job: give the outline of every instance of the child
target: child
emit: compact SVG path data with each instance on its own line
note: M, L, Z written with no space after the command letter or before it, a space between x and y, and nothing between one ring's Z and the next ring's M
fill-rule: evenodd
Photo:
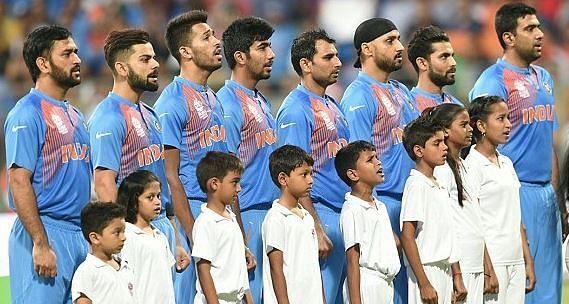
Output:
M305 151L298 147L290 145L284 145L271 153L269 160L269 168L272 180L280 188L281 192L279 199L274 201L266 216L262 225L262 236L264 252L263 259L263 293L265 304L280 303L324 303L324 297L318 257L318 247L314 219L301 205L300 201L309 195L313 185L312 170L313 160Z
M194 303L240 303L244 300L248 303L252 303L252 298L249 289L248 276L245 257L245 247L243 237L234 213L227 207L233 203L241 189L239 183L243 168L238 158L233 155L222 152L210 151L200 161L197 166L196 175L200 187L207 195L207 203L201 206L201 213L197 218L193 227L193 239L194 243L192 254L195 260L198 279L196 283L197 292Z
M170 250L167 237L150 222L160 214L161 206L161 185L157 176L150 171L140 170L130 174L121 182L118 192L117 203L123 206L126 210L126 235L127 239L121 253L122 258L129 261L134 269L135 277L135 284L137 288L136 298L138 303L175 303L172 271L172 267L176 262ZM186 260L179 268L186 268L189 261Z
M521 212L519 191L520 183L518 179L511 160L497 151L497 146L506 143L509 137L512 125L509 120L507 104L500 97L492 96L485 96L474 99L469 107L469 111L473 133L476 143L471 149L465 161L470 169L474 188L479 200L486 247L495 273L484 273L488 277L497 276L499 288L498 294L484 294L484 303L523 303L525 294L533 289L535 282L535 277L532 258L521 221Z
M121 250L125 242L125 210L119 205L112 203L94 202L84 207L81 213L81 227L83 235L90 245L91 253L87 255L86 259L77 269L72 280L72 298L75 304L99 304L114 303L121 304L136 303L134 292L134 277L132 268L125 260L121 260L117 255Z
M401 222L402 232L401 241L405 256L405 263L410 267L408 283L408 297L409 303L439 303L450 304L453 290L450 265L453 239L451 201L447 189L437 181L433 175L433 171L436 166L444 165L447 153L447 147L444 142L444 128L431 122L426 118L420 117L405 127L404 132L403 143L407 153L416 162L416 169L412 170L406 182L402 199Z
M381 163L378 159L375 146L365 141L360 140L351 143L339 150L336 156L335 163L336 170L341 179L353 190L346 194L340 217L340 227L344 241L347 261L347 280L344 284L344 297L345 303L393 303L393 280L400 268L399 256L396 245L396 237L392 230L385 205L373 196L374 188L385 180Z
M483 303L484 279L484 237L482 225L480 206L477 197L473 191L469 177L470 170L460 157L460 153L463 148L470 146L472 137L472 129L470 125L470 118L466 108L457 104L446 103L427 110L422 115L428 114L428 118L433 122L442 126L447 134L445 144L449 147L445 165L435 167L434 174L439 184L448 189L452 201L453 219L456 227L454 241L455 254L460 261L452 265L455 294L458 301L470 304L479 304Z

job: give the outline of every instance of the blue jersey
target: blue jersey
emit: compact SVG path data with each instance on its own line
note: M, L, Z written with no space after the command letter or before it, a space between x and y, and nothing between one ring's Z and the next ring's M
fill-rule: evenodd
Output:
M347 122L333 99L329 96L321 97L309 91L299 84L285 99L277 114L277 137L279 146L287 144L298 146L311 155L314 160L314 181L311 196L314 202L325 203L336 208L341 208L345 199L345 193L350 191L349 187L340 179L335 169L334 161L337 151L348 143L349 133Z
M492 65L483 72L475 84L469 95L470 102L478 96L489 95L501 96L507 102L509 110L509 117L512 127L509 139L507 143L499 147L501 153L507 156L512 160L520 181L531 183L547 183L551 181L552 165L553 132L557 127L557 121L554 104L553 82L549 73L544 69L538 66L532 65L528 68L518 68L499 58L496 64Z
M166 177L163 158L164 148L161 138L161 128L157 117L152 108L141 102L136 104L111 92L100 102L89 120L89 125L91 148L91 160L93 169L102 168L109 169L117 173L116 182L118 186L130 173L139 170L148 170L154 172L158 177L161 183L162 213L170 203L170 195Z
M234 81L228 79L223 87L219 90L217 95L224 108L224 123L226 128L227 144L229 152L236 154L243 163L245 170L241 180L242 191L238 194L241 211L256 204L267 204L269 207L279 194L278 189L271 179L269 168L269 156L274 151L277 139L275 128L275 120L271 112L270 104L260 92L248 89Z
M399 195L403 193L405 182L415 164L407 154L402 143L403 127L418 117L419 113L410 93L404 85L394 80L390 80L386 83L380 82L372 78L364 72L360 72L358 76L347 88L340 105L350 127L350 141L364 140L374 144L382 164L385 177L385 182L377 186L377 191Z
M162 137L164 145L174 147L180 151L180 163L179 176L188 198L206 201L206 196L199 187L196 175L196 168L198 163L208 151L218 151L227 152L226 131L223 122L223 109L214 92L207 86L199 85L177 76L163 91L157 101L154 108L160 119L163 130Z
M430 107L434 107L443 103L451 103L458 104L463 106L462 102L453 96L443 91L441 94L436 94L425 91L417 87L413 87L411 90L412 97L413 97L418 109L419 113L422 113L425 109Z
M32 172L32 185L36 197L39 214L48 216L55 219L69 221L79 226L80 214L81 210L90 200L91 173L90 160L89 136L83 115L76 109L67 103L49 97L37 90L31 89L30 93L20 99L8 115L4 126L6 150L7 168L16 166L24 168ZM15 210L12 194L9 194L10 207Z

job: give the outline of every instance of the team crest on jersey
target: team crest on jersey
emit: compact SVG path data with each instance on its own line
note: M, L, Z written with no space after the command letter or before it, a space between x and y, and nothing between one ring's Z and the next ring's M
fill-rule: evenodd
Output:
M386 109L388 114L391 116L392 116L396 115L396 111L394 106L390 98L385 95L382 95L381 100Z
M546 91L548 94L552 95L552 89L550 85L546 82L543 82L543 86Z
M523 81L519 80L515 80L514 85L515 89L519 92L519 96L522 98L526 98L530 97L530 95L529 91L526 87Z
M146 135L141 123L136 117L132 117L131 120L131 122L134 128L136 133L139 137L143 137Z
M206 119L207 119L208 115L203 103L198 99L194 99L193 105L197 113L199 118L203 120Z
M263 117L259 112L257 108L253 105L251 104L247 104L248 109L258 123L262 123L263 121Z
M54 123L55 124L57 129L60 134L64 134L63 135L68 133L68 131L67 127L60 116L54 113L52 115L51 113L51 118Z

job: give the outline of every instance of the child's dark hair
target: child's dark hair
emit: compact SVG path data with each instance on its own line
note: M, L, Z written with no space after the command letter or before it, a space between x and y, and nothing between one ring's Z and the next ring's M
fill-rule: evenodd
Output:
M207 193L207 181L212 178L217 178L221 180L231 171L241 174L243 171L243 166L240 160L235 155L217 151L209 151L200 161L197 166L196 171L197 180L201 190L205 193Z
M425 116L433 122L440 125L444 128L449 129L459 114L468 111L463 106L456 104L448 103L444 103L432 108L428 108L423 111L422 116ZM463 206L464 194L464 188L461 175L460 174L459 162L449 153L447 156L446 160L453 174L457 186L458 194L458 202L461 207ZM445 142L449 139L447 138Z
M347 171L351 169L355 169L357 161L359 158L361 153L365 151L376 151L375 146L368 142L363 140L360 140L349 143L347 146L342 147L337 153L334 162L336 171L339 176L347 185L351 187L353 185L353 181L349 179L347 175Z
M476 98L469 104L468 108L468 112L470 116L470 123L473 130L473 134L474 142L479 141L483 135L478 128L476 124L478 120L485 122L487 121L490 114L492 114L492 106L501 102L505 102L501 97L497 96L482 96Z
M118 190L117 204L118 204L124 207L126 211L126 221L130 223L136 223L139 204L138 200L139 196L143 194L146 187L152 182L157 182L160 184L159 178L153 172L146 170L139 170L128 175L121 183Z
M407 153L412 160L416 162L417 158L414 152L414 146L419 145L417 146L425 147L425 143L440 130L444 132L444 128L438 124L432 122L431 120L424 116L421 116L413 121L404 128L403 140L403 144Z
M120 205L110 202L93 202L86 205L81 212L81 229L84 237L90 244L89 234L92 232L99 234L106 228L111 221L117 218L125 218L126 214L125 209Z
M314 162L313 158L301 148L296 146L290 145L285 145L278 148L272 152L269 158L269 168L272 179L276 186L280 188L280 185L278 179L279 174L282 172L288 175L295 169L301 166L305 163L310 166L313 166Z

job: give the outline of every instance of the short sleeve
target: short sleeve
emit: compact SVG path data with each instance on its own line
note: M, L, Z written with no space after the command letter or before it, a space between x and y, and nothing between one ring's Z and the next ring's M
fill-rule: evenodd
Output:
M171 100L162 100L162 102L157 102L157 103L154 109L159 119L162 129L162 140L164 145L168 145L180 150L183 147L182 136L184 130L185 124L183 117L183 109L173 109L174 102ZM185 104L180 103L179 107L184 107L185 110Z
M493 66L482 73L472 89L469 94L469 102L472 102L475 98L483 96L498 96L507 101L508 96L506 88L502 78L501 80L497 74L495 66Z
M241 131L243 124L243 115L242 110L238 101L234 100L230 100L229 97L224 97L229 94L219 94L220 99L224 108L224 114L223 118L226 131L227 144L229 152L233 153L239 157L239 148L241 141Z
M307 116L312 111L305 111L299 108L301 106L292 107L289 105L281 109L277 115L277 130L278 146L282 146L288 144L298 146L310 154L312 150L310 143L313 130L313 127Z
M420 222L425 222L426 206L427 203L425 199L430 196L426 192L428 186L415 179L411 179L406 186L403 194L401 214L400 213L401 222L411 222L415 221Z
M340 107L348 123L350 131L350 142L358 140L364 140L372 143L372 138L373 122L377 112L377 106L369 100L365 90L359 89L353 89L348 91L347 91L340 104Z
M31 110L12 112L8 117L5 124L5 139L7 167L8 169L16 166L24 168L34 173L36 166L41 154L41 149L44 130L42 126L41 118L38 112Z
M119 115L115 113L95 113L89 122L90 141L91 149L91 161L94 169L100 168L104 168L119 172L120 168L121 151L126 135L126 125L124 119Z
M270 253L274 249L284 251L285 247L285 236L286 232L285 229L285 225L277 218L271 215L263 225L263 232L264 244L265 244L263 249L265 254Z
M93 277L92 272L86 270L84 263L81 268L81 265L74 274L73 276L71 289L72 295L72 302L74 303L82 294L92 300L93 299L93 295L95 291L93 289L95 285L93 281Z
M198 217L194 226L192 234L194 242L191 254L194 258L196 263L202 259L207 261L212 262L216 254L216 250L213 245L216 239L217 239L214 233L213 227L207 227L209 226L207 221Z
M357 223L361 224L361 216L359 219L353 207L344 205L345 210L342 211L340 218L340 228L344 242L344 247L346 251L350 248L357 244L361 244L362 230Z

